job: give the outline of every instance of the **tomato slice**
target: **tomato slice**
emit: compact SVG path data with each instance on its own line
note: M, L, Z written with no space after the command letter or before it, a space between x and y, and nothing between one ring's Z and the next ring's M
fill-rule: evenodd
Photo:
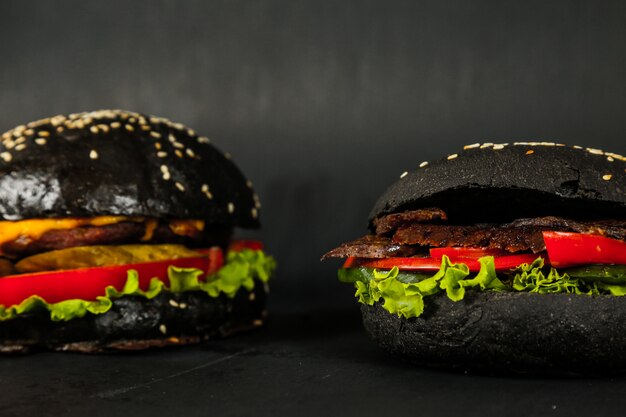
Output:
M552 265L556 267L564 267L589 264L618 264L622 265L626 264L626 242L602 236L567 232L545 231L543 236L547 251L549 257Z
M233 240L229 247L229 251L239 252L244 249L257 250L263 250L264 246L262 242L255 240L247 240L244 239L240 240Z
M369 258L358 258L350 257L344 264L343 268L352 268L361 267L381 269L390 269L396 266L401 270L408 271L438 271L441 266L441 258L437 259L433 257L427 257L421 258L417 257L373 259ZM508 270L515 268L524 263L531 263L541 256L546 258L545 254L519 254L515 255L500 256L494 258L495 267L497 271ZM477 258L456 258L456 260L451 258L452 263L462 263L467 265L470 271L474 272L478 272L481 266Z
M195 268L205 271L209 270L209 257L195 257L175 259L164 261L70 270L64 270L7 276L0 278L0 305L9 306L18 304L25 299L36 294L51 304L70 299L94 300L105 293L104 289L109 285L121 290L126 282L128 270L136 270L139 275L139 287L146 291L152 278L156 278L169 285L168 270L170 266L185 268Z
M478 248L472 247L441 247L437 248L430 248L430 256L436 259L442 259L443 255L448 256L451 260L469 258L477 259L486 256L492 256L496 257L503 256L511 256L511 253L501 249L494 249L479 247Z
M36 295L51 303L72 299L94 300L99 296L104 295L106 286L112 286L121 291L126 282L128 270L136 270L139 275L139 285L142 290L146 290L152 278L157 278L169 286L168 271L169 266L199 269L210 275L218 271L224 264L224 253L220 247L212 247L207 249L197 249L201 256L160 261L112 266L53 271L7 276L0 278L0 305L8 307L19 303L32 295ZM260 250L263 246L261 242L249 240L234 241L229 250L238 251L245 249Z

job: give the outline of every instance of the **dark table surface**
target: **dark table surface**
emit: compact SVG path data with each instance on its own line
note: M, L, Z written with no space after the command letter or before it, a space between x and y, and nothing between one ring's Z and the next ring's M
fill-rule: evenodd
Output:
M350 300L324 302L320 299L307 304L274 306L271 319L263 329L205 345L130 354L98 355L93 356L63 353L42 353L26 356L0 358L0 416L206 416L210 415L229 416L411 415L418 416L543 416L576 415L611 416L622 415L626 401L626 377L583 379L549 379L478 376L424 369L404 364L388 356L371 343L361 325L358 306Z

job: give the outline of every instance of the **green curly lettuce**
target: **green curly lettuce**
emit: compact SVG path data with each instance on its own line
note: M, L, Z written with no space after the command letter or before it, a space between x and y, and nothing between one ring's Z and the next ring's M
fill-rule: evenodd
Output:
M352 268L339 270L339 281L355 284L356 290L355 295L359 302L369 305L382 301L383 308L392 314L408 318L420 316L424 310L424 303L427 298L436 294L443 293L454 302L464 299L467 288L482 291L507 291L530 292L543 294L564 293L587 295L609 294L617 296L626 295L626 266L596 265L573 269L568 269L560 272L553 268L545 268L543 259L539 258L530 264L523 264L507 273L502 273L500 277L496 274L494 258L490 256L479 258L480 271L471 278L469 268L463 263L453 264L447 256L443 256L440 268L433 276L422 273L411 273L400 271L397 267L383 271L367 268Z
M83 317L87 314L102 314L107 312L112 306L115 299L126 296L139 296L151 299L164 292L180 293L190 291L203 291L211 297L217 297L223 294L231 298L242 288L250 292L254 287L256 280L266 283L275 269L276 263L274 259L260 250L245 249L239 252L229 252L226 257L226 263L216 273L203 280L203 271L192 268L178 268L173 266L168 269L169 287L162 281L156 278L152 278L146 291L139 288L139 276L136 270L129 270L126 282L123 288L119 291L113 286L106 287L103 295L94 300L69 299L56 303L48 303L43 299L35 295L26 299L19 304L7 307L0 305L0 321L9 320L23 314L36 311L47 310L50 314L51 321L66 321L76 318Z

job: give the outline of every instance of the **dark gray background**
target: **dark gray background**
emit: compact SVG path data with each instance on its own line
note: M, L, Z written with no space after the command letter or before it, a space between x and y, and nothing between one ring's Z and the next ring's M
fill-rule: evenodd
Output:
M183 123L212 138L221 149L231 152L244 172L253 179L264 203L262 237L281 264L272 300L276 312L290 304L317 306L339 305L356 315L350 288L335 283L336 262L318 263L319 256L335 245L365 232L367 214L380 193L404 171L477 141L548 140L601 148L626 155L626 1L387 1L274 0L152 1L5 1L0 2L0 131L48 115L102 108L122 108L164 116ZM349 368L340 358L350 357L352 343L359 343L351 374L335 386L344 387L354 378L367 378L358 368L376 357L373 378L396 378L391 384L397 391L404 387L402 378L421 379L422 373L408 377L368 350L358 358L365 341L356 319L335 331L358 335L342 347L338 362L310 362L312 345L300 350L288 342L304 338L302 334L280 337L280 330L306 327L306 322L283 319L277 312L279 325L272 330L292 356L286 361L278 361L275 347L265 365L274 369L292 367L294 373L280 373L290 385L289 398L275 397L294 413L301 395L297 387L315 390L331 382L315 379L316 370ZM15 394L22 402L5 405L4 412L33 409L28 390L42 396L48 384L57 387L59 413L76 394L89 404L82 379L75 375L60 377L32 373L24 382L32 386ZM448 393L471 405L475 397L464 383L487 389L479 380L464 381L445 376L420 385L422 408L432 392L444 404ZM36 362L10 362L3 375L24 375L22 366L49 366L57 360L42 355ZM607 384L583 383L574 393L592 392L597 402L609 406L597 397L607 392ZM115 372L108 361L98 390L112 389L102 381L130 378ZM511 391L505 401L472 410L501 412L517 397ZM351 399L372 398L385 384L370 379L367 390ZM533 415L559 412L547 396ZM241 379L272 378L273 372L259 368L254 375L243 372ZM122 361L127 373L139 376L142 363ZM160 408L157 391L141 392L154 409ZM553 403L560 407L571 399L564 390ZM516 383L508 386L523 396L528 387ZM176 369L177 357L157 356ZM436 390L451 382L457 388L450 393ZM193 351L191 362L203 363L201 352ZM307 391L308 405L314 408L315 391ZM95 375L94 363L87 361L85 372ZM337 340L326 334L315 342ZM32 387L34 378L44 382Z

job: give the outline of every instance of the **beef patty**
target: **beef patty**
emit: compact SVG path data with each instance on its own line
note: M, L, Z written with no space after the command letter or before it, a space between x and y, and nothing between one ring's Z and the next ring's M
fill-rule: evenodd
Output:
M226 228L207 228L191 235L182 236L174 233L166 222L159 222L149 240L144 240L146 229L145 223L133 222L121 222L103 226L84 226L71 229L59 229L47 231L37 238L22 236L12 241L4 243L0 248L1 252L10 258L18 258L48 251L79 246L124 244L133 243L179 243L191 247L202 247L219 246L223 248L227 247L232 234L232 229Z

